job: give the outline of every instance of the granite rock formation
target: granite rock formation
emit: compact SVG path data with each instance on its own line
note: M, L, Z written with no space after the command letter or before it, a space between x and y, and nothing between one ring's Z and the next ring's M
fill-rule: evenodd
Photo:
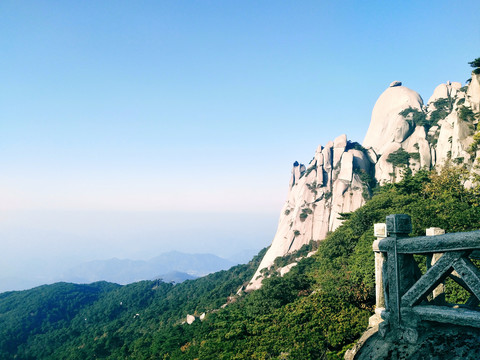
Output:
M247 291L258 289L264 276L264 271L273 265L275 258L292 253L313 240L323 240L329 231L335 230L342 222L338 215L356 210L368 200L370 180L374 179L381 184L400 180L405 169L410 168L414 173L420 169L438 168L447 162L462 163L474 171L480 154L480 128L477 128L480 108L480 75L473 74L471 83L464 87L458 82L448 82L438 85L426 104L418 93L402 85L401 81L394 81L379 97L373 109L371 122L362 145L348 140L345 134L324 145L318 147L312 160L307 166L295 162L293 168L286 202L281 211L278 228L271 245L254 276L246 288Z
M371 163L368 157L359 144L348 141L346 135L341 135L332 142L327 143L325 147L319 146L316 151L314 157L306 167L296 162L294 164L286 203L282 209L276 234L270 248L263 259L247 290L254 290L259 288L263 277L261 271L271 266L276 257L285 255L299 249L312 240L321 240L325 238L328 232L340 226L339 214L353 211L365 203L365 187L360 175L370 173Z

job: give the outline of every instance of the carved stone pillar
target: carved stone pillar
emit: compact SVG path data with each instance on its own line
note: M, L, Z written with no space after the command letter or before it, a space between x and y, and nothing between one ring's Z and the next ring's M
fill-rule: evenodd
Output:
M436 305L446 305L445 294L445 288L444 283L439 284L433 291L433 300ZM433 266L440 258L444 253L435 253L427 255L427 270ZM432 236L445 234L445 230L440 228L434 227L426 229L426 236Z

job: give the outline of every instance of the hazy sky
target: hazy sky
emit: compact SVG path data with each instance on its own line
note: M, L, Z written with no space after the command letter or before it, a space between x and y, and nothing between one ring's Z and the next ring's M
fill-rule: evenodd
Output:
M7 274L35 257L85 259L118 257L147 258L172 249L190 252L210 252L226 256L246 248L259 248L270 245L286 192L293 161L309 162L317 147L345 132L349 139L361 142L367 130L373 104L391 81L399 80L428 99L437 85L448 80L464 82L470 75L469 61L480 56L480 1L55 1L0 1L0 271Z

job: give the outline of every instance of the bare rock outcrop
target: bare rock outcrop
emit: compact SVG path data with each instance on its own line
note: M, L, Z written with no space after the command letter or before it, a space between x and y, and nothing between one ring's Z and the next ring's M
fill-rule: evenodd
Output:
M360 177L362 173L367 175L373 166L368 156L359 145L348 141L346 135L341 135L324 147L319 145L311 162L304 169L297 161L293 165L292 175L286 203L282 209L276 234L271 244L251 282L246 288L247 291L258 289L263 279L262 270L267 269L274 263L275 258L294 252L312 240L321 240L325 238L328 232L337 228L343 222L338 218L341 213L353 211L364 204L365 186ZM285 268L281 271L285 273Z
M374 153L377 158L375 169L375 177L379 183L394 182L400 180L405 169L409 168L414 172L423 169L430 169L436 166L441 166L448 161L473 164L476 157L469 150L479 121L470 113L480 101L480 86L477 90L479 79L473 73L471 86L464 87L458 82L447 82L436 87L425 107L420 96L415 92L403 86L390 87L378 98L372 113L372 120L363 144L369 151L368 155ZM477 85L472 85L476 81Z
M418 93L395 81L380 95L373 109L370 124L362 146L347 140L347 135L342 135L322 146L318 147L311 162L306 166L297 162L293 164L292 174L287 199L281 211L277 231L270 247L251 281L246 287L246 291L254 290L259 288L267 270L274 264L275 258L292 253L313 240L323 240L329 231L335 230L342 222L340 214L354 211L364 204L369 193L369 179L375 178L379 184L399 181L408 167L413 172L442 165L448 161L463 163L474 171L474 163L480 155L480 143L477 150L473 149L474 135L480 139L478 123L480 104L480 75L473 74L470 85L462 87L460 83L449 81L436 87L426 106ZM289 266L282 268L282 274L289 270Z
M476 74L472 72L471 82L470 83L466 94L466 98L465 105L471 107L473 111L480 111L480 74Z
M362 145L366 148L371 148L379 155L385 153L383 147L388 145L393 142L400 143L406 139L412 132L412 124L398 113L410 107L421 110L423 106L423 101L420 95L416 92L404 86L390 86L379 97L373 109L370 125Z

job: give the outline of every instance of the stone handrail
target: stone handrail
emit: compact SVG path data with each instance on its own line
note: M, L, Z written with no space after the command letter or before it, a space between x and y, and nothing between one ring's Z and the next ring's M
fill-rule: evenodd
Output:
M480 270L472 263L471 258L480 258L480 231L445 234L441 229L433 228L426 230L433 236L424 236L412 238L407 237L411 230L411 221L409 215L398 214L387 216L385 224L375 224L375 233L378 239L372 244L375 253L376 313L370 321L379 323L379 332L382 337L391 332L397 337L413 343L418 339L418 325L423 321L431 321L480 328L480 312L478 306L480 299ZM448 276L470 292L471 296L464 305L446 304L443 283ZM426 255L427 263L427 270L425 274L421 273L412 254Z

